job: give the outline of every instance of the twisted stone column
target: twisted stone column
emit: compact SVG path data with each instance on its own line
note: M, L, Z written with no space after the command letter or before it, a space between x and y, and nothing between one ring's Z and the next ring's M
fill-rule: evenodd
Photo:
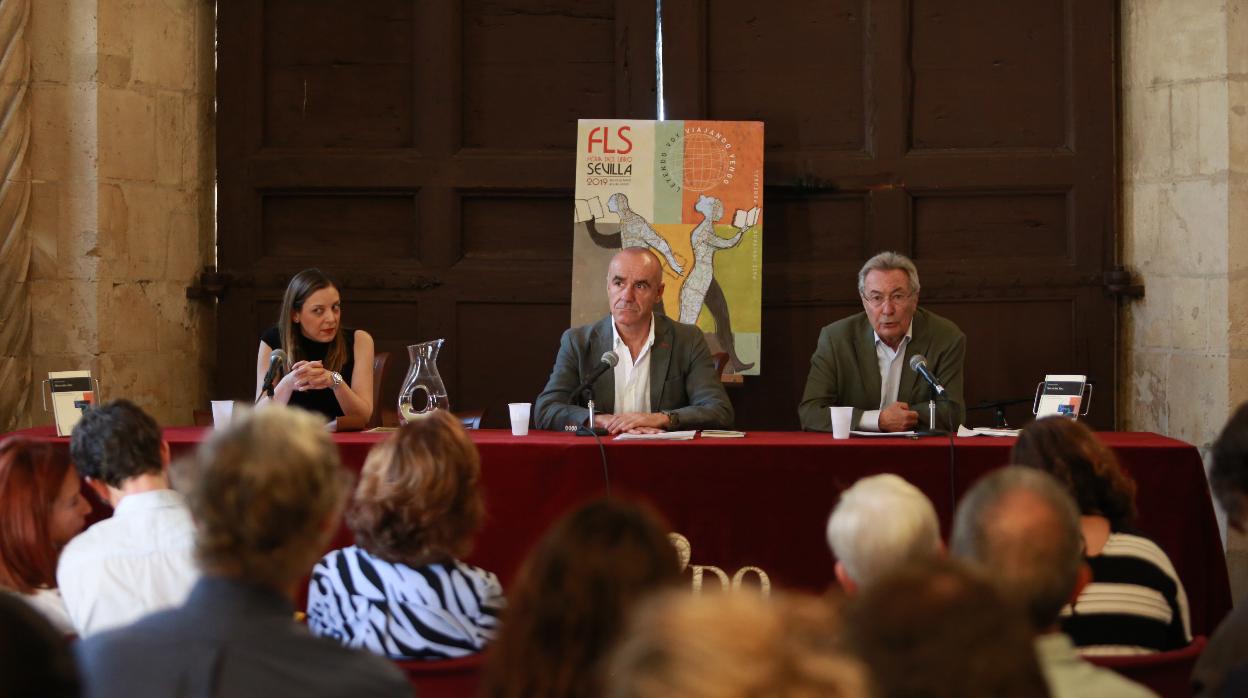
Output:
M16 428L26 411L32 381L30 357L31 327L31 309L28 279L31 251L27 222L31 186L27 153L31 130L28 91L31 68L26 34L31 0L0 0L0 173L4 174L0 187L0 433Z

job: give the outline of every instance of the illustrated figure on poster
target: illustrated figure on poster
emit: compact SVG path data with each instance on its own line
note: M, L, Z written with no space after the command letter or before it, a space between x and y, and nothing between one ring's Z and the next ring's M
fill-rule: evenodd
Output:
M644 217L630 209L627 196L622 193L615 193L608 198L607 209L618 214L620 219L619 233L614 235L599 233L596 228L595 220L592 216L584 221L591 238L598 246L609 249L616 248L650 247L665 258L669 266L676 275L683 275L683 265L677 261L668 242L658 233Z
M710 312L715 323L715 336L721 347L729 354L732 372L744 371L752 367L754 363L744 364L736 354L735 344L726 297L714 276L714 254L719 250L732 248L740 243L749 226L740 227L733 238L723 238L714 233L714 224L724 216L724 206L718 198L702 195L695 204L694 209L705 217L691 232L691 243L695 259L680 292L680 323L695 324L704 304Z

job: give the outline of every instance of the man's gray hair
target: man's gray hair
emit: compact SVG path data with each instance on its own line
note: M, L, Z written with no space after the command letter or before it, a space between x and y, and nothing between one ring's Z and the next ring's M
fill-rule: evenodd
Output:
M827 538L830 547L850 578L859 586L865 586L904 563L934 557L939 553L941 545L939 523L931 502L920 490L897 475L881 474L861 479L844 491L827 524Z
M960 501L955 514L951 543L952 554L983 566L1005 596L1023 604L1034 629L1041 630L1055 623L1061 609L1070 599L1076 584L1084 550L1079 511L1072 497L1058 481L1046 472L1021 466L1008 466L982 477Z
M911 293L918 293L920 289L920 283L917 269L913 261L906 256L896 252L886 251L877 254L865 262L858 275L858 288L860 295L865 295L865 279L870 271L883 271L900 270L905 271L908 277Z

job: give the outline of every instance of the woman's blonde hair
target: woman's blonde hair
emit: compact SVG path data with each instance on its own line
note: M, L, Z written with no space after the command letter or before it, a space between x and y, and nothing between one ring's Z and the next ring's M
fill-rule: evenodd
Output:
M176 463L172 470L175 485L185 495L196 524L196 559L205 572L279 589L303 576L320 555L335 529L325 523L343 506L350 481L349 472L342 468L335 445L319 419L311 413L294 408L277 407L237 414L229 427L215 432L189 459Z
M446 561L466 555L484 516L484 504L478 488L480 469L478 452L457 418L445 410L436 410L404 425L393 435L375 446L367 456L347 519L360 547L384 559L413 566Z
M676 695L688 698L743 698L764 695L780 698L844 698L869 695L867 673L860 661L842 654L837 645L840 625L838 615L828 601L806 596L765 597L746 592L692 595L687 591L673 591L651 598L635 615L627 636L614 653L610 666L609 698L657 698Z

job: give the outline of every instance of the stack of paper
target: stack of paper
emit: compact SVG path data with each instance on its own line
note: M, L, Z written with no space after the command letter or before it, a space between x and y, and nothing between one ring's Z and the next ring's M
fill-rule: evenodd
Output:
M1011 437L1018 436L1021 430L1019 429L977 427L979 428L970 429L960 424L957 435L960 437L984 436L1003 437Z
M730 430L702 430L701 434L703 438L741 438L745 436L745 432Z
M687 431L672 431L649 434L637 434L623 433L616 436L614 440L618 441L623 440L627 441L636 440L692 440L697 432L693 430Z

